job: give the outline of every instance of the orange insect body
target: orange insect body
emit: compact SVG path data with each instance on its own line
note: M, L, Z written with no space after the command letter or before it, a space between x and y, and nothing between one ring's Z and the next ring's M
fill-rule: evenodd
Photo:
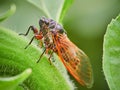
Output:
M84 86L91 87L93 83L93 76L91 65L87 56L87 55L74 44L69 40L65 32L63 27L59 24L54 21L54 20L43 17L42 17L39 22L40 27L40 31L37 30L34 26L30 26L26 34L19 34L21 35L25 35L25 36L29 33L30 29L33 30L34 34L33 38L31 40L27 46L24 48L26 48L30 45L34 38L38 39L36 40L41 40L43 42L45 49L44 51L37 62L39 62L40 59L45 52L51 51L51 53L49 59L49 61L51 57L53 53L53 52L57 53L57 54L60 58L60 59L66 68L69 72L80 84Z

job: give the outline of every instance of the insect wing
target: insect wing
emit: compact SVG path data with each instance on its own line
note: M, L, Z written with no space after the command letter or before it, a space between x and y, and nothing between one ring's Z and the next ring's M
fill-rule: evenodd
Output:
M89 88L92 86L93 82L93 78L91 65L87 56L86 54L85 56L85 53L72 43L67 37L68 36L62 35L58 36L60 37L53 37L55 38L54 40L57 50L58 55L65 66L69 72L81 85L86 86Z

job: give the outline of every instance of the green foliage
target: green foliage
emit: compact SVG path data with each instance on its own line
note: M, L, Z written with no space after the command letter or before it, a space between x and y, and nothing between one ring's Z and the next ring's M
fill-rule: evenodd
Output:
M70 1L66 0L51 0L53 1L49 0L33 0L35 1L31 0L26 0L38 8L40 9L38 10L41 10L45 15L46 16L55 20L58 22L62 22L63 18L64 17L66 12L71 4L72 4L73 0L68 0Z
M28 69L26 70L20 74L16 76L10 77L0 78L0 90L15 90L27 77L31 74L32 70L30 69Z
M16 7L13 3L13 6L12 4L10 8L6 13L5 11L4 15L1 15L0 18L0 22L6 19L10 16L14 14L16 10Z
M115 19L113 19L109 25L108 25L106 33L104 37L103 53L103 70L107 81L109 86L110 90L120 90L120 15Z
M62 22L66 12L69 8L71 4L72 4L74 0L69 0L69 3L68 0L64 0L64 4L62 4L61 10L59 16L57 17L59 18L55 20L59 21L61 24Z
M43 89L49 90L51 88L53 90L53 89L62 90L68 90L73 87L69 85L70 84L66 82L70 82L67 78L65 79L66 74L64 70L63 70L61 74L60 72L54 65L50 65L50 61L49 63L48 58L49 57L43 56L40 62L37 65L36 60L38 60L39 56L41 53L41 51L35 46L37 45L29 45L31 46L27 49L24 49L24 48L28 43L29 41L24 38L23 38L16 33L14 33L14 32L1 27L0 28L0 54L0 69L1 67L0 75L5 76L9 76L14 75L18 73L19 73L27 68L31 68L33 72L32 73L32 74L28 80L23 83L31 90L45 90ZM62 65L60 65L59 69L62 69ZM56 57L56 62L59 63L57 60L58 60ZM25 75L24 77L26 77Z
M58 58L55 54L55 58L56 62L51 65L50 64L47 56L43 56L40 62L41 63L36 64L36 59L37 61L39 57L42 52L37 46L32 44L29 48L25 50L24 47L28 44L29 40L27 40L27 39L8 29L1 27L0 28L0 76L1 76L0 80L6 80L9 82L1 83L0 84L0 90L14 90L12 89L19 90L24 90L24 88L26 88L30 90L57 90L69 90L74 88L74 86L68 78L67 73L65 69L61 63L58 59ZM25 30L26 24L27 22L31 23L32 19L25 20L31 15L27 15L27 14L29 11L26 13L22 8L22 11L20 9L23 7L27 12L26 8L28 4L28 6L33 6L32 8L38 8L38 10L35 10L40 12L40 16L45 16L51 18L52 18L57 21L61 21L60 20L61 15L63 19L63 17L68 8L70 4L66 4L70 2L66 0L51 0L53 1L47 0L33 0L35 1L30 0L24 1L22 2L12 0L14 1L11 3L15 2L15 5L12 5L10 9L5 14L0 16L0 21L4 21L4 23L0 25L2 25L8 28L10 27L11 28L12 27L13 31L15 26L18 31L20 31ZM30 73L27 74L25 70L22 74L18 75L17 74L28 68L30 68L32 69L32 73L29 78L26 77L28 77ZM17 18L21 16L21 12L25 12L23 13L25 16L25 18L23 19L19 19L19 22ZM27 4L23 6L18 6L21 4L19 3L23 3ZM11 18L6 21L4 20L7 18L9 17ZM63 6L65 10L63 15L62 11L63 13ZM31 7L29 7L29 8L32 14L32 9L30 9ZM5 87L6 85L10 86L9 88ZM8 3L5 5L8 6L7 4L11 2L9 0ZM14 17L10 16L13 14L16 13L12 16ZM20 20L24 20L25 21L20 21ZM15 9L17 12L15 13ZM26 3L30 2L29 3L29 4ZM28 78L27 79L27 80L24 79ZM16 8L15 6L16 4Z

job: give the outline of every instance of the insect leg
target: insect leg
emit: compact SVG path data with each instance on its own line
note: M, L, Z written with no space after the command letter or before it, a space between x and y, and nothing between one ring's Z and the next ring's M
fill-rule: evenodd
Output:
M37 61L36 63L38 63L45 52L46 50L46 48L45 48L41 55L40 56L40 57Z
M18 35L22 35L27 36L30 30L31 30L35 33L33 34L38 34L38 30L33 26L30 26L25 34L21 33Z
M32 42L34 38L39 39L41 39L43 37L42 34L43 33L38 33L38 31L34 26L30 26L25 34L21 33L18 35L22 35L27 36L30 30L32 30L34 33L34 35L29 43L25 48L26 49Z
M28 44L25 48L25 49L31 44L35 37L34 35Z
M51 60L50 60L53 54L53 50L50 54L49 58L48 59L51 65Z

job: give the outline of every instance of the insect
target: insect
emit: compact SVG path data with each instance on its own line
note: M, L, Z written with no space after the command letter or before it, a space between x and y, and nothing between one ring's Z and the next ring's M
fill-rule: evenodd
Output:
M33 26L30 26L26 34L22 34L22 33L19 35L24 35L24 36L28 35L29 31L32 30L34 34L34 35L29 43L25 48L26 49L32 42L34 38L41 41L43 44L43 45L45 48L38 61L37 60L37 64L39 62L41 58L44 53L49 53L47 52L51 51L50 56L48 60L50 61L50 59L53 53L56 53L59 57L62 62L68 71L80 84L84 86L91 87L93 83L93 75L91 65L89 60L86 54L81 50L74 44L70 41L63 27L55 21L51 19L43 17L39 20L39 22L40 30L39 30Z

